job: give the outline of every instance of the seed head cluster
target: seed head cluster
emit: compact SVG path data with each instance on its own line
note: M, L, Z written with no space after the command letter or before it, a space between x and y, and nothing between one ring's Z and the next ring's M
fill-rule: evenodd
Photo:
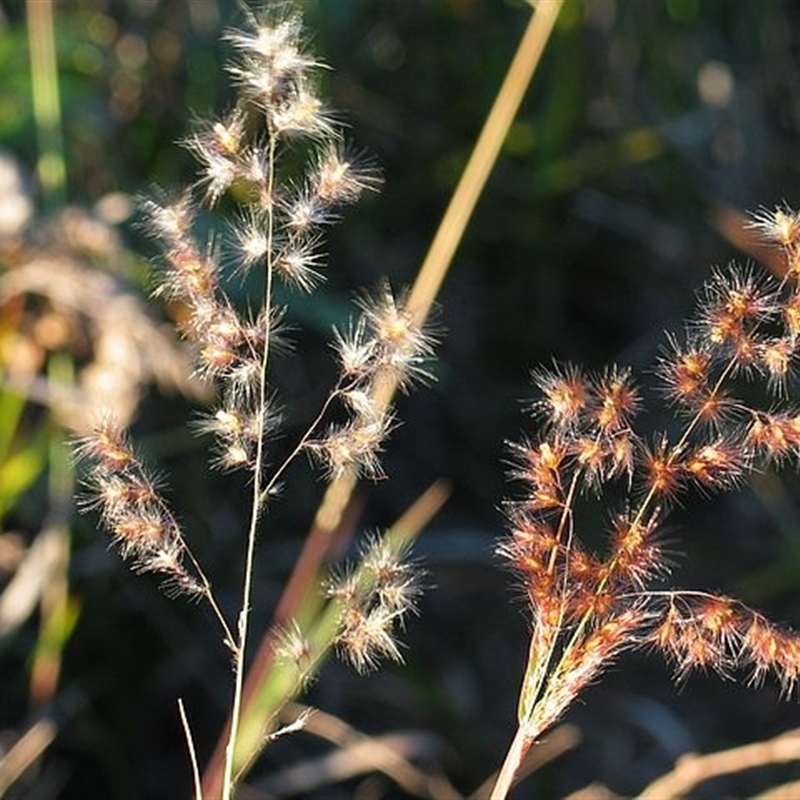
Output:
M78 442L77 451L87 464L86 483L89 489L85 504L99 509L103 523L108 529L123 558L130 560L135 571L161 574L165 579L165 588L168 592L201 597L208 589L203 581L191 574L185 565L186 547L180 528L159 492L157 481L134 452L126 436L111 419L106 419L90 434Z
M532 373L538 395L530 409L542 423L538 437L511 445L514 461L512 476L524 484L522 498L508 504L509 535L498 549L521 579L533 616L529 661L520 696L520 726L529 745L561 715L578 693L624 650L640 647L656 648L673 664L680 679L695 669L713 670L727 677L743 671L755 685L771 673L787 696L800 684L800 636L778 627L736 599L700 591L660 588L671 566L660 541L664 518L685 492L717 493L738 486L753 470L800 461L800 416L790 398L800 339L800 215L783 209L756 214L752 224L765 238L783 250L786 272L777 280L737 265L715 270L700 296L698 311L681 336L670 335L656 369L661 392L678 426L646 438L634 428L643 400L629 370L614 367L594 377L573 365L557 365ZM586 493L600 495L612 489L625 497L624 510L612 516L608 529L608 547L604 556L591 552L580 541L576 517L578 499Z
M402 662L402 656L394 635L395 629L401 625L408 612L416 612L416 599L420 590L420 573L416 565L406 559L406 552L383 539L371 538L363 548L357 567L345 571L331 579L328 586L328 595L342 606L341 624L336 637L336 644L342 654L359 673L371 671L383 657Z
M216 388L217 402L194 426L197 432L214 437L214 466L248 473L252 487L255 521L290 461L303 452L331 479L345 475L382 477L379 455L395 423L392 408L376 398L378 385L389 378L402 388L429 377L426 364L432 353L432 337L415 322L401 294L395 294L387 281L361 299L355 319L333 334L340 373L321 410L286 458L272 466L273 443L282 429L288 403L280 401L269 377L272 356L287 352L284 322L290 310L275 303L275 287L282 282L287 294L316 291L325 276L324 238L326 230L340 219L341 209L380 186L376 168L348 147L333 113L318 95L316 77L323 65L305 49L299 16L268 12L247 15L245 27L225 34L235 56L227 68L237 92L233 108L219 118L200 123L183 144L197 161L198 179L176 195L144 200L145 229L160 245L164 256L156 290L174 309L182 335L194 345L196 374ZM209 584L203 579L194 584L180 564L188 550L178 525L122 433L105 420L77 448L88 463L88 505L99 510L123 556L131 558L139 570L167 572L176 588L197 593ZM373 664L377 655L399 656L392 635L400 615L409 608L410 579L399 562L386 568L395 578L377 581L380 601L366 600L361 585L353 588L353 604L342 604L347 623L340 642L359 670ZM199 217L211 214L225 196L230 220L208 244L197 239ZM229 271L249 286L263 287L260 300L248 299L245 308L228 292ZM374 546L364 558L374 559Z
M361 548L356 564L334 572L328 580L325 589L333 615L333 625L323 625L324 635L354 669L362 674L372 670L384 659L402 662L402 653L395 635L409 613L417 613L416 601L421 589L421 573L418 567L407 558L407 547L391 541L387 537L369 536ZM293 622L283 628L277 641L276 656L279 663L291 670L300 685L307 683L313 675L318 650L313 643L314 632L309 635Z

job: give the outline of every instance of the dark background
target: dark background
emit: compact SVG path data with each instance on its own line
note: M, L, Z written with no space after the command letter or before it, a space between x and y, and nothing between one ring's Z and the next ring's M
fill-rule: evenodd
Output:
M530 369L555 357L598 368L612 362L629 363L647 377L668 329L679 331L710 268L743 257L714 224L722 207L750 210L798 200L800 109L800 6L787 0L569 0L440 295L435 322L441 334L435 384L400 400L399 427L384 458L389 479L369 488L361 527L387 526L435 479L452 482L452 499L416 545L429 588L406 632L405 663L363 678L332 661L307 699L369 734L412 729L433 732L439 747L429 754L460 791L471 792L499 765L514 729L516 695L527 647L525 610L493 551L504 527L499 505L516 490L505 481L506 443L531 426L522 402L531 398ZM331 236L327 287L293 310L299 346L279 371L290 432L307 421L332 372L326 342L331 322L346 318L353 294L387 276L396 287L412 281L528 19L527 5L496 0L319 0L302 4L314 51L334 68L324 78L327 93L348 122L350 138L379 162L386 182L381 193L352 209ZM74 518L70 587L82 607L51 706L60 730L41 762L8 796L23 798L168 798L189 796L188 764L175 703L184 697L203 760L227 709L230 670L206 611L164 597L149 577L135 577L108 549L92 518ZM191 131L193 115L205 117L225 109L229 96L220 31L237 20L237 5L226 0L71 0L55 4L68 201L89 207L111 191L133 196L192 180L194 165L174 143ZM655 654L626 655L567 715L584 736L580 746L528 779L516 797L557 798L595 781L628 796L667 770L681 752L719 749L767 737L799 724L797 701L782 702L775 684L756 690L700 674L676 688L669 668ZM800 531L796 474L761 476L735 496L685 501L670 519L678 585L733 593L788 625L800 626ZM169 476L170 493L225 602L235 603L246 502L239 481L206 472L203 445L183 431L194 410L186 401L152 391L142 403L133 429ZM0 143L31 176L36 157L24 4L0 0ZM262 536L255 613L265 624L324 488L301 464ZM11 742L33 713L27 704L28 664L37 629L34 621L0 642L0 734ZM743 774L698 789L696 797L743 796L799 774L789 767L762 774ZM267 749L252 779L328 749L302 733ZM129 279L146 293L153 250L130 221L120 227L135 257ZM43 488L39 483L3 524L33 537L41 523ZM403 797L387 780L322 788L313 797ZM602 548L593 531L609 511L587 507L585 538Z

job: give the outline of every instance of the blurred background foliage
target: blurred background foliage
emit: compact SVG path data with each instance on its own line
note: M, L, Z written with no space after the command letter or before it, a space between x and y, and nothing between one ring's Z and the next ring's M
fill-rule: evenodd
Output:
M407 729L432 734L422 755L463 792L472 791L499 764L513 730L514 706L527 642L524 608L492 554L503 524L505 442L531 423L522 413L531 367L555 357L598 367L616 360L646 371L660 351L664 329L679 330L711 265L746 257L737 249L738 211L800 202L800 6L790 0L569 0L444 287L436 320L442 339L434 386L401 401L401 420L385 460L390 479L364 490L363 528L390 524L431 481L447 477L454 489L448 507L417 545L431 586L407 632L406 664L362 679L331 663L310 693L309 701L371 735ZM5 280L37 258L53 269L67 257L114 280L109 296L146 296L154 252L135 227L135 196L193 180L191 158L175 146L194 123L225 108L229 97L220 31L237 20L238 4L224 0L64 0L53 5L68 208L49 206L35 179L40 140L33 111L28 8L40 1L0 0L0 256ZM496 0L307 0L301 4L315 50L330 66L326 87L357 145L381 164L384 192L351 211L331 236L327 289L292 309L298 347L277 371L290 428L308 423L334 372L325 343L332 323L347 318L354 293L388 275L395 286L412 281L528 18L526 4ZM136 578L117 560L91 518L72 516L69 560L55 558L68 585L56 603L33 603L0 633L0 753L45 719L49 746L7 796L39 798L159 798L188 796L189 772L175 698L185 700L203 760L228 707L229 667L206 612L163 598L150 578ZM776 686L756 690L698 675L678 690L657 658L629 656L568 717L582 732L582 743L528 779L518 797L559 798L596 780L622 795L634 793L688 750L710 750L770 736L798 723L797 704L779 702ZM99 359L96 332L114 328L116 316L103 323L18 277L24 288L0 290L0 514L0 587L8 587L43 532L66 523L72 475L58 448L65 416L53 411L53 386L68 387ZM729 592L800 628L800 487L794 474L759 477L738 496L686 502L673 516L678 583ZM171 497L225 601L235 604L244 512L240 481L207 474L204 447L184 427L201 402L188 382L160 380L155 367L140 376L132 415L136 438L169 477ZM255 619L265 625L324 487L299 465L263 535ZM253 780L327 750L314 738L300 733L268 748ZM697 797L742 796L799 774L788 767L763 775L744 774L698 789ZM372 776L305 793L310 797L405 797L390 781ZM598 529L610 509L587 507L586 525ZM54 666L42 680L41 651L48 641ZM170 309L152 309L153 327L169 317ZM85 276L72 287L80 298L90 284ZM22 227L3 217L17 208Z

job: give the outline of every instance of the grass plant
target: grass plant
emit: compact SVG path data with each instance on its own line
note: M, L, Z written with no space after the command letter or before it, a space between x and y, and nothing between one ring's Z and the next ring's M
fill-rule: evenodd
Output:
M524 494L507 506L510 534L499 550L520 579L533 617L528 660L519 697L518 728L491 796L495 800L506 797L526 753L561 716L578 695L627 649L655 649L674 665L678 682L695 670L712 670L726 678L744 670L750 684L758 686L772 673L786 696L795 695L800 679L800 637L776 625L735 598L705 591L662 587L674 564L663 538L668 511L691 489L709 495L737 488L752 472L796 462L800 453L800 418L790 392L800 332L800 215L786 208L756 213L750 225L783 253L780 279L737 264L715 271L700 294L697 312L681 335L670 335L657 366L661 400L668 404L676 420L675 428L647 436L637 432L635 420L645 401L629 369L613 366L594 376L569 363L536 370L531 377L539 395L529 408L542 425L535 437L511 446L514 462L512 477L524 483ZM581 541L580 497L607 504L617 488L619 508L608 515L608 552L596 555Z
M323 65L305 48L300 16L275 8L246 15L246 24L225 34L236 58L227 66L237 90L237 102L223 117L202 122L184 144L200 164L198 181L171 197L144 201L145 227L163 246L164 258L156 294L182 308L181 332L196 348L196 374L217 386L217 403L195 426L198 433L214 438L214 465L224 471L243 470L249 475L250 521L243 540L243 582L238 616L228 619L178 520L164 498L158 477L137 453L110 410L76 446L86 469L86 506L97 509L118 550L136 572L159 574L166 592L206 602L219 624L222 641L231 653L233 670L232 700L220 796L230 799L241 776L242 760L237 754L250 630L256 543L289 464L305 454L328 477L383 477L379 452L396 423L389 399L379 400L382 384L406 389L431 377L426 366L434 339L407 311L404 293L396 294L387 282L360 297L357 315L333 336L340 376L316 416L285 458L272 465L270 452L284 417L269 372L274 356L288 349L284 320L286 311L274 299L277 282L298 292L312 292L324 281L324 230L340 219L340 210L380 184L378 172L346 144L334 114L318 95L316 74ZM310 679L321 657L332 645L361 672L374 667L381 658L401 659L395 636L418 593L417 571L407 562L400 536L375 536L362 548L360 565L328 580L326 606L317 625L288 621L282 629L279 658L287 667L271 676L271 685L285 684L272 711L258 720L259 739L267 735L280 707ZM195 226L200 207L215 208L224 196L235 198L236 208L229 220L225 260L220 248L196 241ZM236 306L220 275L224 267L243 278L256 273L264 292L253 310Z

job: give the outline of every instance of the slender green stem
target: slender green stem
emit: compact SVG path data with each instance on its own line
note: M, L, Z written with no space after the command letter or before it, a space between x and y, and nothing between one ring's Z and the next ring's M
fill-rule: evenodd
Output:
M265 338L260 369L258 407L258 435L253 477L252 505L247 541L241 605L239 618L234 691L231 714L231 723L226 752L223 786L223 800L230 800L234 786L235 752L240 721L245 671L245 660L253 579L255 546L262 504L264 476L265 418L264 410L267 406L268 389L267 385L270 333L269 329L272 305L274 217L272 201L274 186L274 172L276 145L276 135L270 130L268 157L267 197L269 204L267 211L267 242L265 262L266 272L264 310Z
M45 206L51 209L64 204L66 175L63 140L61 129L61 112L55 44L53 0L27 0L26 7L29 35L33 107L39 151L37 171Z

